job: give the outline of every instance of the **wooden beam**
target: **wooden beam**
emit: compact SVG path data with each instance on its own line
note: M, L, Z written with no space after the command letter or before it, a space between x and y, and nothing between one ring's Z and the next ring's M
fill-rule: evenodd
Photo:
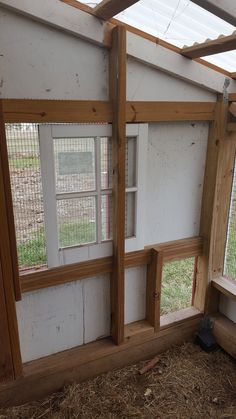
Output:
M230 122L232 123L228 123L227 126L227 131L230 132L236 132L236 122Z
M236 34L233 34L233 35L221 37L217 38L217 39L205 42L188 47L182 48L181 52L184 56L192 59L195 58L211 55L220 53L233 50L236 49Z
M38 123L53 122L57 123L90 122L96 123L105 122L112 122L113 118L111 102L105 101L91 101L59 100L35 100L13 99L5 99L3 102L3 109L5 121L9 123L25 122L29 123L33 122Z
M212 287L213 287L219 291L221 293L229 298L234 300L235 302L236 300L236 281L228 278L222 277L218 277L211 280Z
M103 0L93 9L95 16L96 16L105 20L108 20L119 13L123 11L134 4L138 2L138 0Z
M213 318L214 325L213 328L213 332L218 344L227 352L234 358L236 359L236 323L233 322L227 318L222 315L219 315L215 318Z
M236 101L236 93L229 93L228 98L229 102L232 102Z
M210 124L208 143L206 162L202 203L200 227L200 234L204 240L204 245L203 254L198 258L198 262L196 280L196 287L194 301L194 306L201 311L206 310L207 293L209 293L211 276L210 274L211 270L212 245L213 231L213 221L215 205L216 183L217 176L218 160L220 145L225 140L225 131L228 106L223 100L222 97L219 97L215 115L215 120ZM212 307L208 309L215 312L216 309L217 301L214 303L212 298Z
M5 129L5 125L3 110L2 101L0 101L0 119L1 129L0 152L2 163L2 173L4 185L4 189L7 209L8 227L11 252L11 257L13 276L15 299L18 302L21 298L21 293L19 277L19 272L17 251L16 238L14 218L12 197L11 192L10 171L9 173L8 155L6 138Z
M98 122L111 123L113 119L112 103L108 101L74 101L52 100L2 99L5 123L16 123L20 122L31 123L31 122L38 123L53 122L57 123L64 122L69 122L74 123L85 122L100 123ZM130 123L149 122L174 121L213 120L216 106L215 102L177 102L155 101L128 101L126 104L126 122Z
M61 389L65 385L75 381L80 382L96 376L107 371L125 366L143 359L147 359L170 348L170 346L180 344L192 338L198 329L202 315L193 310L192 314L188 311L188 318L183 317L179 311L179 322L177 312L173 325L166 323L160 332L156 333L150 333L150 329L145 322L141 322L141 327L137 324L133 326L132 324L125 327L125 341L123 345L117 346L109 339L104 339L75 348L25 364L24 369L24 376L14 383L0 387L0 406L21 404L36 399L40 399L52 393Z
M112 144L113 168L113 194L112 198L113 206L112 220L113 228L113 268L111 282L112 332L112 336L115 343L119 344L123 342L124 338L124 264L125 242L125 161L126 139L126 30L122 27L117 26L113 29L112 46L110 54L110 99L113 105L113 109Z
M12 361L13 369L12 374L15 378L20 375L22 371L22 367L20 349L16 314L14 284L14 278L11 241L8 223L9 222L7 193L5 189L6 185L4 177L4 164L3 160L4 156L0 154L0 233L1 231L0 248L1 280L2 282L0 291L4 290L5 305L8 325L8 331L10 339L11 353ZM3 115L0 108L0 143L4 143L5 135L5 130L3 118ZM4 335L3 338L5 340Z
M232 102L229 107L229 111L235 118L236 116L236 102Z
M236 72L234 72L230 74L231 78L235 80L236 80Z
M215 102L169 102L161 101L153 102L136 101L132 102L127 102L126 109L126 122L150 122L173 121L181 121L206 120L210 121L214 119L215 107Z
M154 332L158 332L160 329L160 312L161 290L162 273L163 265L163 251L159 250L153 249L151 251L151 260L147 268L147 275L146 298L146 319L150 325L154 327Z
M20 277L22 292L28 292L46 288L94 276L98 274L111 273L112 271L112 257L105 257L107 258L94 259L94 260L61 266L55 268L43 269L36 271L29 271L21 274ZM125 254L125 259L124 264L126 269L139 266L148 265L151 260L151 248L160 248L163 253L163 258L165 262L177 260L201 255L203 251L203 239L200 237L193 237L160 244L157 244L139 251L130 252Z

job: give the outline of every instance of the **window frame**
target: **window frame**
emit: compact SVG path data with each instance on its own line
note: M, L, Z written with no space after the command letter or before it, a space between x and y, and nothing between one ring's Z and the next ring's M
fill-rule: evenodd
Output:
M112 194L112 187L107 189L102 189L101 185L100 148L100 137L112 137L112 124L39 124L39 138L41 169L45 226L47 263L49 268L72 263L80 262L112 255L112 240L101 241L101 199L102 195ZM54 139L67 138L92 137L99 139L95 143L95 178L96 190L92 191L70 193L56 193L56 187L54 149L53 145ZM97 241L91 243L71 246L63 248L59 247L58 227L57 218L57 201L59 194L62 200L68 195L68 198L73 196L96 196L96 215ZM126 188L125 193L135 193L134 236L125 239L125 252L143 249L145 240L143 227L145 223L143 221L146 165L147 145L148 124L126 124L126 137L136 137L136 186L131 188Z

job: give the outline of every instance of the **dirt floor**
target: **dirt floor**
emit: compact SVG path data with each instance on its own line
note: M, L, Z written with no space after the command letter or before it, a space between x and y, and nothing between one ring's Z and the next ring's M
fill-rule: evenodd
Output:
M10 419L71 419L80 418L93 419L102 418L106 419L117 418L164 418L183 419L222 418L227 419L236 417L236 362L221 350L207 354L191 343L176 347L160 355L160 360L152 370L140 376L139 371L147 362L143 362L105 374L87 382L67 387L61 392L53 395L49 398L42 401L7 410L0 410L0 419Z

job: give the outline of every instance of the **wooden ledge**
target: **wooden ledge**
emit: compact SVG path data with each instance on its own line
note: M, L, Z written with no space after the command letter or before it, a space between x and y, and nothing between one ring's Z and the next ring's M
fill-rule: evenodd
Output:
M213 287L226 296L236 301L236 281L234 281L228 278L223 277L219 277L212 280L211 283Z
M180 344L192 338L198 329L202 315L201 313L192 312L192 317L180 320L182 309L179 313L179 322L167 325L157 333L153 333L145 321L133 323L125 327L125 331L126 341L120 346L115 345L109 338L104 339L94 342L34 361L28 363L24 365L24 376L11 383L0 385L0 406L10 406L25 403L31 400L42 398L53 392L60 390L64 386L73 382L80 382L86 380L113 369L125 366L143 359L147 359L166 350L173 345Z

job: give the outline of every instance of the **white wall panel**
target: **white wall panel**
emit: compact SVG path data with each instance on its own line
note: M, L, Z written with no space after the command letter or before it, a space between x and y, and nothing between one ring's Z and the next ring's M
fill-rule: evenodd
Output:
M167 74L135 60L129 57L127 63L127 100L166 101L216 101L216 95L208 91Z
M64 285L24 294L21 302L17 302L17 313L22 357L24 362L39 358L83 344L83 309L82 286L82 280Z
M102 275L100 276L83 280L84 317L84 343L90 342L102 337L110 335L110 317L111 319L110 310L110 280L109 275Z
M0 9L0 93L0 98L22 98L51 99L106 100L108 96L107 80L108 76L108 54L106 50L86 42L78 38L29 19L4 9Z
M146 178L147 179L146 196L147 203L146 208L146 236L145 241L146 245L184 238L199 234L199 229L201 206L208 133L208 124L199 122L187 123L168 123L150 124L149 128L148 161L147 165L148 171Z
M236 302L231 299L227 298L227 297L222 295L220 299L220 312L222 313L231 320L236 323Z
M133 268L125 269L125 324L140 320L145 319L146 315L146 267L137 267Z

